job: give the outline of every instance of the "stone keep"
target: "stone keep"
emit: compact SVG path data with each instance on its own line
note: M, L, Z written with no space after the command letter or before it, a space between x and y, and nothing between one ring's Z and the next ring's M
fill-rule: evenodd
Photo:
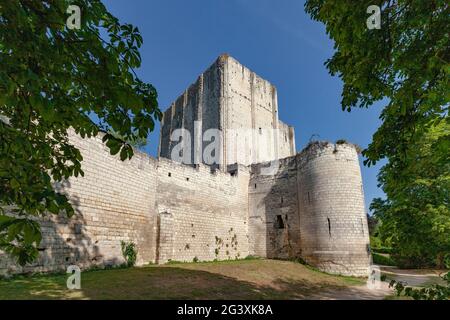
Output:
M277 89L268 81L263 79L228 55L221 55L212 66L199 76L196 82L189 87L164 113L161 129L159 156L173 159L172 155L173 147L183 140L173 135L175 130L183 128L188 132L191 138L184 141L186 150L196 150L198 155L202 155L205 147L204 139L208 139L208 129L218 129L221 133L221 144L218 162L221 168L226 171L229 164L239 163L244 165L288 157L295 155L294 129L280 121L278 117ZM192 151L182 160L185 164L202 163L203 157L195 157Z
M154 262L238 259L249 255L288 259L299 258L323 271L346 275L367 276L370 262L369 238L361 175L357 151L353 144L312 143L299 153L295 152L294 129L279 121L276 88L228 55L222 55L164 113L160 137L159 158L155 159L136 150L133 159L122 162L117 156L111 156L101 140L101 135L87 140L71 133L71 142L82 151L84 177L72 178L54 187L68 195L76 212L75 217L68 219L61 216L49 216L41 220L43 239L39 249L39 258L33 264L21 267L4 254L0 254L0 273L18 273L63 270L69 265L75 264L83 268L120 264L124 262L120 247L121 241L134 242L138 250L138 265ZM202 158L195 157L194 152L183 154L183 164L169 159L177 142L170 138L178 128L192 133L192 139L180 139L182 143L202 151L206 147L200 141L209 129L219 129L222 133L219 156L219 166L204 164ZM268 166L276 169L268 172Z

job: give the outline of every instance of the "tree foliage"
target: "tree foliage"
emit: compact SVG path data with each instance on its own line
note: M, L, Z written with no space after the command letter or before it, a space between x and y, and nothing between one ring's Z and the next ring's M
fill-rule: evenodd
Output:
M355 107L363 108L371 106L376 101L387 102L380 115L382 123L374 135L371 144L362 152L366 159L364 163L369 166L384 158L389 160L379 173L379 182L387 196L386 200L377 199L371 205L380 222L379 234L396 250L399 256L417 266L437 262L441 267L450 249L450 222L449 199L450 169L450 121L448 115L450 96L450 37L448 31L450 24L450 4L444 0L380 0L371 2L381 8L381 29L367 29L366 24L368 2L360 0L351 1L341 0L309 0L304 7L312 18L325 24L327 33L334 41L335 54L324 63L331 74L340 76L344 84L341 103L343 110L351 111Z
M16 256L21 265L31 261L37 256L37 247L41 239L40 229L36 219L49 213L54 214L63 213L70 217L74 211L67 197L54 189L54 183L76 176L83 175L81 152L69 142L68 131L72 130L84 138L95 136L101 131L112 130L129 141L145 138L154 128L154 122L161 119L155 87L138 79L133 69L140 66L141 58L138 50L143 41L138 29L129 24L122 24L97 0L79 0L74 2L63 0L41 1L11 0L0 0L0 244L0 249ZM103 139L112 154L119 154L122 161L132 157L134 149L125 141L107 132ZM65 23L69 16L66 12L70 4L77 4L81 10L81 29L69 30Z
M399 296L403 295L409 297L411 297L415 300L450 300L450 272L449 272L441 276L440 276L445 284L444 285L438 284L434 284L430 286L421 288L414 287L410 286L405 282L391 280L389 286L394 288L396 295Z

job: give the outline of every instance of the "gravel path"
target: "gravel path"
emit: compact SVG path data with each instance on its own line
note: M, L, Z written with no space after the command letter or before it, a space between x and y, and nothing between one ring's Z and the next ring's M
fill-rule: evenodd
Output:
M326 290L319 294L315 294L307 298L309 299L318 300L382 300L385 296L393 294L393 290L387 286L390 285L386 282L380 282L378 289L371 289L364 285L362 286L356 286L343 289L335 290Z
M386 275L388 279L392 279L398 281L406 282L410 286L421 286L433 284L444 284L444 281L438 276L445 273L447 271L441 270L419 269L400 269L393 267L384 266L380 266L382 273Z
M320 293L312 295L307 299L334 300L379 300L383 299L387 296L395 294L393 289L388 287L390 280L393 280L405 282L410 286L421 286L433 284L443 284L443 280L438 276L447 272L442 270L417 269L409 270L386 266L380 266L382 274L386 275L387 279L379 283L376 289L373 289L366 286L357 286L341 289L325 290Z

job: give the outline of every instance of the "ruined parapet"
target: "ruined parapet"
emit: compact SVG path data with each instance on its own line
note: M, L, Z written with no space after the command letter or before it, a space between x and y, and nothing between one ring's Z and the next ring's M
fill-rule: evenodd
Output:
M347 143L334 144L325 142L314 142L297 155L298 193L302 258L308 263L324 271L339 274L361 276L367 276L370 256L369 249L369 236L360 168L358 158L357 147Z

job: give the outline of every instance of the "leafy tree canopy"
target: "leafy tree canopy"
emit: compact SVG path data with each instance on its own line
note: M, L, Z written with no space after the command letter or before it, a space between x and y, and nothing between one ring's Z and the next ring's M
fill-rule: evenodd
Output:
M335 54L324 63L331 74L340 76L344 84L341 103L343 110L351 111L354 107L370 107L375 101L388 101L380 115L382 123L374 135L372 141L362 154L366 157L364 163L369 166L384 158L388 161L379 174L379 182L387 196L387 200L376 199L372 206L382 225L378 230L385 240L391 243L400 255L416 260L418 265L437 258L441 266L450 250L450 222L449 199L450 173L450 121L448 114L450 95L450 38L448 30L450 25L450 6L447 0L378 0L370 3L362 0L308 0L304 7L312 18L325 24L327 33L334 41ZM381 9L381 29L369 29L365 23L371 14L366 12L369 4L378 5Z
M132 69L140 67L141 59L138 51L143 41L138 29L129 24L122 24L97 0L84 0L72 1L60 0L44 1L0 0L0 216L0 249L16 256L21 265L31 261L37 256L37 247L41 239L40 228L35 219L48 213L56 214L63 212L71 217L73 209L66 196L55 191L52 184L74 176L83 175L80 151L70 144L68 137L69 129L84 137L91 137L102 131L112 130L122 138L106 133L103 140L113 154L119 154L122 161L133 156L133 148L126 142L145 138L154 128L154 120L160 120L162 115L158 107L156 90L153 86L140 80ZM65 23L71 14L66 12L70 4L77 4L81 10L81 28L70 30ZM5 207L13 210L13 214L6 214ZM90 120L95 116L99 121Z

